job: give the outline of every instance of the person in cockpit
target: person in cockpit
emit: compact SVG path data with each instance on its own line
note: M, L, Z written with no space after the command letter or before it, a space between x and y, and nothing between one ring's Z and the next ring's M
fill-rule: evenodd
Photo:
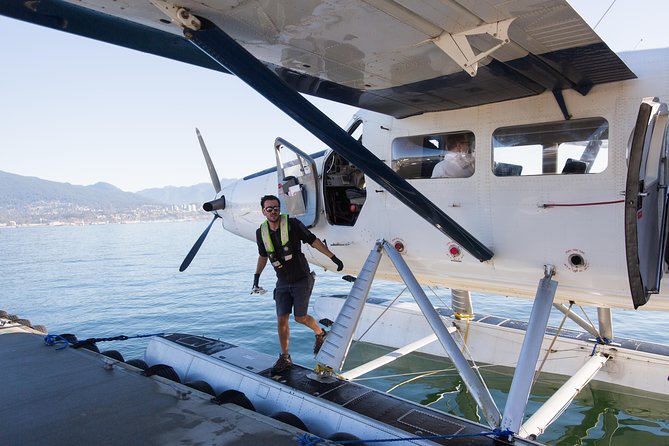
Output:
M474 156L471 152L469 136L464 133L450 134L446 138L446 143L447 149L442 160L434 166L431 177L434 178L446 177L451 178L462 178L469 177L474 174L475 163Z
M314 281L309 265L301 249L301 243L307 243L332 260L340 272L343 268L343 263L328 249L326 245L307 229L300 221L285 214L280 214L280 201L274 194L261 197L262 214L267 218L256 232L257 247L259 255L253 285L252 294L261 294L265 292L259 285L260 276L269 259L275 270L277 278L274 294L278 326L278 332L281 354L271 370L272 374L279 373L293 365L288 349L290 332L289 318L294 309L294 320L308 327L314 331L315 336L314 355L318 353L325 339L326 333L312 316L307 312Z

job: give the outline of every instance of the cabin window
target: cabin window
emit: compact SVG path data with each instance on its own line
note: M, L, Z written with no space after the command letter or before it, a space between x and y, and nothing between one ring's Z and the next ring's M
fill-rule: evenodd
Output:
M392 144L392 167L402 178L409 179L436 178L464 178L472 176L475 170L474 149L474 133L467 131L410 136L395 139Z
M606 169L608 162L608 122L602 118L588 118L564 121L501 128L494 131L492 139L493 161L492 171L497 176L511 176L600 173Z

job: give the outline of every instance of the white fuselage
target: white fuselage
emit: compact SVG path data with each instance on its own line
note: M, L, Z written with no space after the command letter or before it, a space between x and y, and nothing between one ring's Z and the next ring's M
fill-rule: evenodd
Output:
M552 93L510 101L452 111L432 113L399 119L361 110L354 118L364 123L362 144L390 166L393 155L391 147L394 140L408 136L468 130L476 136L475 173L467 178L409 179L410 183L495 253L491 261L481 262L466 252L453 256L453 242L366 177L366 199L353 226L332 224L324 199L324 166L331 152L315 159L319 174L317 220L311 229L344 262L346 273L357 274L375 241L381 239L404 244L404 259L422 284L434 284L480 292L534 298L538 281L544 276L544 265L554 265L558 287L555 302L574 301L579 304L601 307L632 308L625 247L624 193L626 185L628 145L642 99L653 95L665 102L669 97L669 50L654 50L621 55L639 79L596 86L585 97L571 90L564 91L565 104L573 120L598 117L608 121L608 158L603 172L574 175L495 176L493 172L492 134L499 128L529 124L562 121L564 117ZM262 220L259 199L264 194L277 194L277 174L273 172L234 183L222 191L226 198L226 209L220 212L226 230L255 241L255 231ZM669 310L669 285L664 278L659 294L653 296L644 309ZM376 277L385 279L400 280L390 262L383 260ZM304 247L311 263L331 268L330 262L314 250ZM585 206L544 207L545 204L580 204L599 203ZM581 262L575 265L569 260L576 253Z

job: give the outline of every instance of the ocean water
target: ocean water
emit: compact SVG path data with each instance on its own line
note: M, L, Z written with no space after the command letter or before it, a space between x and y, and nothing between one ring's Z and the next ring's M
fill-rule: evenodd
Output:
M75 333L79 339L170 332L187 332L224 340L273 355L278 353L274 307L270 292L262 296L249 295L257 254L254 243L236 237L215 226L187 271L178 273L180 263L206 225L206 221L0 229L0 308L48 328L51 333ZM590 384L539 440L552 445L620 445L669 446L669 399L653 399L641 392L632 392L601 384ZM448 361L415 353L377 370L363 380L365 385L460 416L478 420L476 406ZM614 332L618 336L669 344L666 314L645 312L614 312ZM476 312L526 319L532 302L494 296L474 295ZM313 335L309 330L292 322L291 353L294 360L306 366L312 366ZM493 367L483 369L482 373L498 406L503 408L511 380L511 369ZM313 295L349 293L350 285L336 274L316 270L317 280ZM383 348L359 342L352 347L347 366L351 368L387 352ZM533 389L529 404L535 410L560 384L563 379L549 376L541 379ZM123 342L99 343L100 350L117 349L128 359L141 357L147 339L137 339ZM372 287L372 296L393 298L401 292L402 285L380 281ZM261 285L271 291L275 276L268 266L261 279ZM436 289L437 303L449 302L449 290ZM559 325L560 313L551 315L553 325Z

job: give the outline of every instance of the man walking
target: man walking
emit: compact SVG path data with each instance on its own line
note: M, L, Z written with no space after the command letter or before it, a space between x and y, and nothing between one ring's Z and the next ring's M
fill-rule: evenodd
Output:
M301 250L301 243L307 243L336 263L337 271L343 270L343 263L313 234L298 220L280 213L280 201L274 194L261 197L262 214L267 218L256 232L256 238L259 256L255 273L252 294L260 291L259 282L260 275L269 260L278 276L274 293L278 326L278 333L281 351L279 358L272 368L271 373L278 373L292 366L292 362L289 352L289 338L290 334L289 317L294 309L294 320L312 329L315 334L314 354L318 353L324 341L326 333L308 313L309 301L314 282L307 260Z

